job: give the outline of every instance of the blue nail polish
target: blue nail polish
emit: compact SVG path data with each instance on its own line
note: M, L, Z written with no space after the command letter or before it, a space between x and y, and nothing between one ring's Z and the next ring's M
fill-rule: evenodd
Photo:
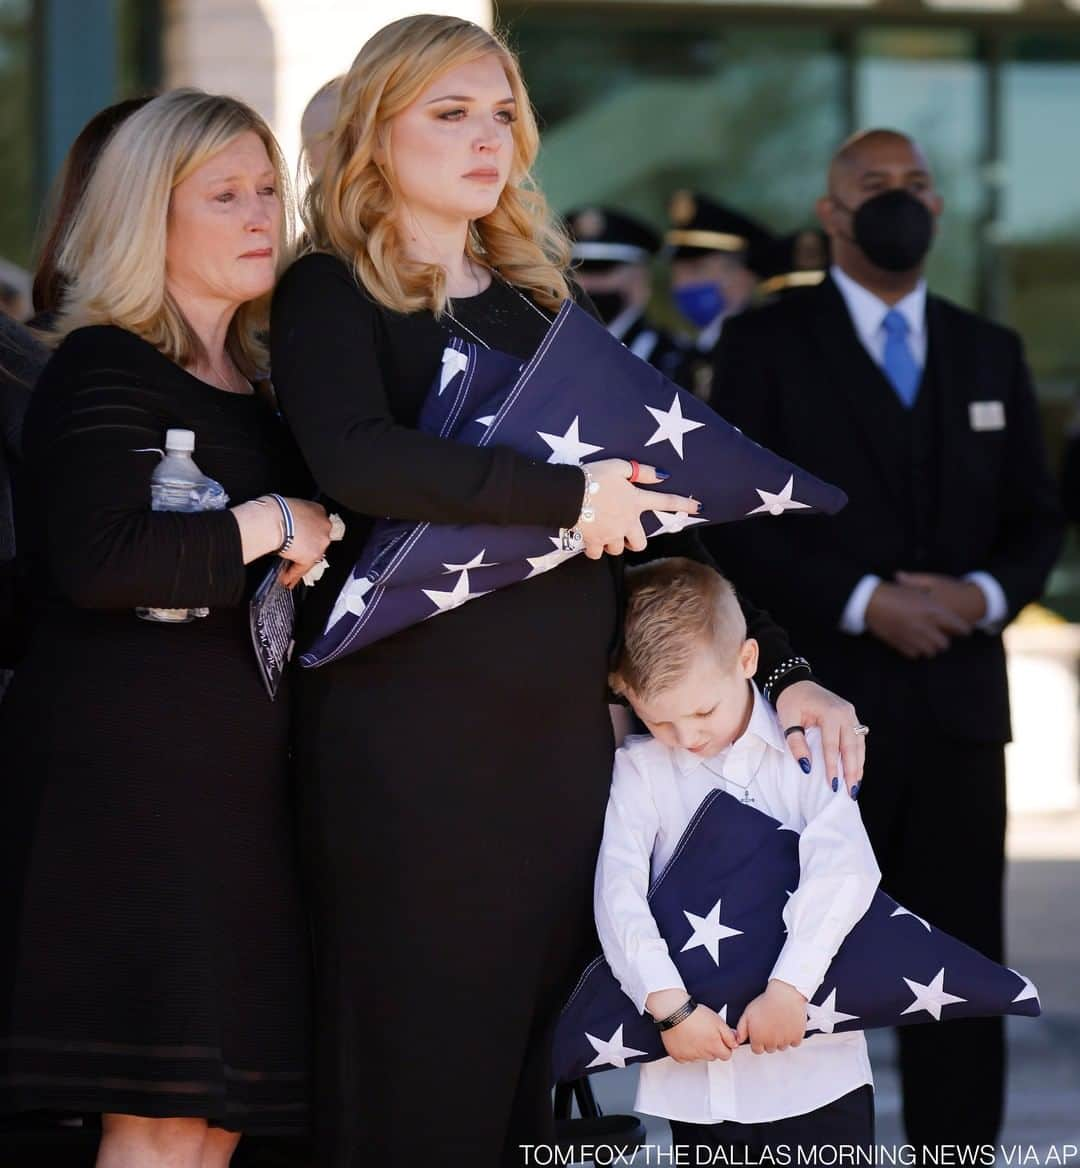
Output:
M839 779L835 777L832 780L832 789L834 793L838 791L839 787Z
M798 760L799 765L803 772L808 775L811 773L812 766L811 759L804 757Z
M661 481L665 481L671 477L670 473L660 468L654 468L657 478Z
M860 791L861 783L856 783L851 789L850 794L852 799L857 799Z

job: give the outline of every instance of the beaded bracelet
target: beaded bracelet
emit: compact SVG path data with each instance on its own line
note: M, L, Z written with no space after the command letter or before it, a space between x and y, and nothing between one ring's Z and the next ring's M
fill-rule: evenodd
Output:
M762 687L762 692L767 701L773 702L773 691L777 683L789 674L799 669L804 669L811 673L811 666L804 657L798 656L783 660L769 675Z
M593 522L596 516L595 511L591 504L593 497L600 491L600 484L595 481L587 467L579 464L585 478L585 482L582 509L580 515L580 522Z
M572 528L559 528L560 550L566 552L573 552L581 550L584 545L584 537L578 525L583 522L594 522L596 517L595 510L591 505L592 497L600 491L600 485L595 480L586 466L578 463L578 468L582 471L584 478L584 487L582 505L577 523Z

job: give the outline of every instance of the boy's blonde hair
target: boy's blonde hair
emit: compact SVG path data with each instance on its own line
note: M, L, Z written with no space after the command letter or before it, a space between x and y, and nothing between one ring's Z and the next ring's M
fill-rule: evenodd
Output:
M684 557L671 557L631 568L626 571L627 598L623 643L609 682L613 691L624 696L630 692L646 701L682 680L697 652L710 648L719 664L733 663L746 639L746 622L732 584L715 569Z
M539 149L539 132L515 55L501 38L462 18L440 15L418 15L400 19L382 28L363 46L342 82L337 119L325 165L308 189L303 202L303 217L312 249L338 255L379 304L401 314L429 308L438 315L447 308L446 271L438 264L408 261L394 215L402 202L394 180L392 150L384 166L375 161L378 150L387 143L391 120L411 105L440 75L458 66L493 55L501 63L517 106L510 176L493 211L470 224L466 247L469 258L491 268L552 312L571 296L566 274L570 256L569 238L551 214L530 173Z
M172 190L197 168L248 130L262 140L276 175L283 215L274 253L279 273L289 261L291 216L288 175L280 150L266 122L254 110L236 99L184 87L156 97L126 119L109 138L67 232L58 263L71 282L51 334L54 343L81 326L115 324L139 335L180 366L188 366L203 355L201 342L166 288L166 242ZM270 293L238 307L227 330L226 350L248 378L265 371L268 363L263 334L267 326Z

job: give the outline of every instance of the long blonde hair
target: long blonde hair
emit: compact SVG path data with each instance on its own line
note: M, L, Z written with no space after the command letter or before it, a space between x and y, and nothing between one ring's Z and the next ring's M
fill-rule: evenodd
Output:
M136 333L178 364L188 367L204 355L202 344L166 287L166 240L171 191L190 174L244 132L253 131L262 140L277 175L277 185L282 204L281 228L276 251L279 272L291 257L291 208L287 170L281 152L267 124L254 110L238 100L189 88L172 90L150 101L117 128L103 151L81 201L65 233L58 264L71 281L50 336L54 342L81 326L112 323ZM267 327L270 293L239 306L229 326L225 347L240 370L250 378L268 367L265 345L259 336Z
M513 130L513 153L508 180L492 213L471 223L465 250L470 259L492 268L552 311L571 295L565 275L571 250L563 229L553 222L543 195L533 184L531 170L539 148L539 133L516 58L504 41L469 21L449 16L419 15L392 22L366 42L342 81L340 108L326 164L304 196L303 216L312 248L334 254L352 266L356 278L379 303L400 313L428 309L440 314L447 304L446 273L441 266L408 260L392 215L401 203L393 182L392 167L380 168L373 155L386 138L387 123L413 103L432 82L448 70L492 54L500 60L518 108Z

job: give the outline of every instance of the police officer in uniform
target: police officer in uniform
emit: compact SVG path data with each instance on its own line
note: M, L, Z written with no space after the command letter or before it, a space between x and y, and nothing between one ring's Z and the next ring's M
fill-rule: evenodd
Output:
M677 380L703 400L710 399L713 374L712 359L724 322L750 306L769 247L775 239L766 228L736 210L700 195L678 190L668 203L670 227L664 240L669 247L672 297L679 311L698 331Z
M830 249L827 235L819 229L807 229L777 238L766 248L760 271L761 280L756 289L756 301L762 305L775 302L803 289L815 287L826 279L830 262Z
M565 219L573 242L574 276L592 301L610 333L637 355L674 380L685 359L685 350L673 337L647 320L646 311L652 289L650 265L661 246L660 236L645 223L625 213L606 207L587 207L569 212Z

